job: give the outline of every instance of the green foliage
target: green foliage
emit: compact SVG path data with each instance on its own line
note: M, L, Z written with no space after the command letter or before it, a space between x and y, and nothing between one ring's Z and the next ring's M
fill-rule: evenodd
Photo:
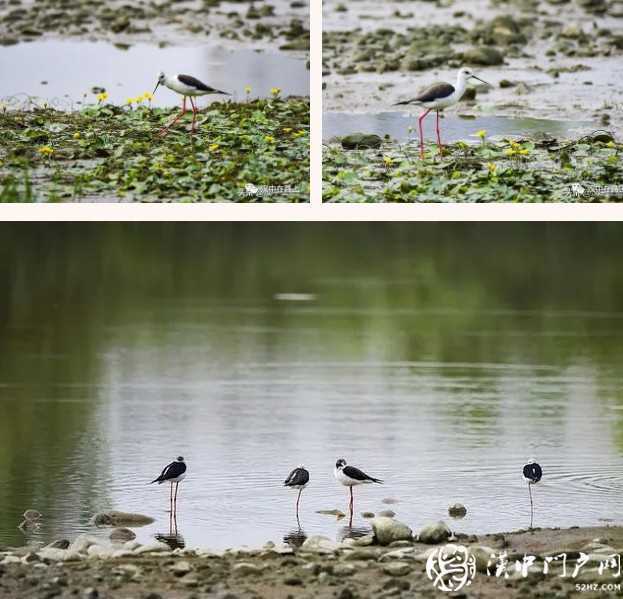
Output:
M381 150L359 150L346 152L339 145L331 145L324 150L324 200L331 202L560 202L588 201L594 202L623 200L623 195L608 195L591 189L595 186L623 185L623 167L621 161L622 143L589 141L572 145L550 140L546 142L504 140L497 142L489 141L475 145L458 142L445 147L443 157L439 156L436 146L427 146L424 160L419 158L419 147L415 145L403 146L388 144ZM577 197L571 191L571 184L582 184L586 191Z
M272 201L305 202L309 195L309 103L307 99L272 99L241 103L215 103L198 115L198 132L192 136L189 131L191 113L174 125L166 137L158 134L161 127L171 121L177 111L173 109L154 109L144 106L134 109L106 105L89 107L79 112L64 112L48 109L25 112L10 112L0 115L0 126L4 132L0 145L1 170L12 182L24 168L37 171L35 194L43 200L73 201L89 199L119 201ZM284 187L289 191L250 195L244 193L247 183L257 186Z

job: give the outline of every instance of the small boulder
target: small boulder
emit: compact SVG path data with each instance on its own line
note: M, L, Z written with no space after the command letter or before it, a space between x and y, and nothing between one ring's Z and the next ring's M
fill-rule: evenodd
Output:
M419 533L418 538L419 542L427 544L438 544L448 540L451 536L451 532L448 526L442 521L425 526Z
M154 522L153 518L141 514L116 511L110 511L106 512L101 512L95 515L93 519L94 524L98 526L141 526L150 524Z
M170 569L173 574L177 577L182 577L191 572L192 568L189 562L185 560L181 560L172 565Z
M454 518L464 518L467 513L467 509L463 504L459 503L454 504L449 506L448 511L449 515Z
M362 149L379 148L382 144L382 138L375 134L354 133L346 136L341 139L342 148L349 150L354 149Z
M328 538L320 535L313 535L315 536L308 537L301 546L300 550L305 552L327 554L335 552L338 548L337 544Z
M131 530L127 528L116 528L110 533L109 537L112 541L121 542L125 542L133 540L136 538L136 534Z
M258 566L254 564L246 562L241 562L234 565L232 569L232 573L242 576L256 575L261 573L262 569Z
M474 47L467 50L463 53L463 60L467 63L475 65L492 66L502 65L504 61L504 58L501 52L495 48L486 46Z
M376 543L383 546L387 546L395 541L404 540L412 540L413 536L412 531L407 525L392 518L384 517L377 517L372 520L372 526Z
M404 576L410 573L412 569L408 563L399 561L395 561L387 563L383 567L383 572L388 575L395 577Z

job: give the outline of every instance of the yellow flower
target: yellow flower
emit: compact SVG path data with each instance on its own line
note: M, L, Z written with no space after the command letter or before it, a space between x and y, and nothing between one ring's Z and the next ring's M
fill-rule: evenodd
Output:
M41 146L37 148L37 152L42 155L46 156L50 156L54 153L54 149L52 147L48 146Z
M487 132L486 130L480 130L476 132L476 136L483 140L486 138Z
M135 102L135 98L127 98L126 100L126 104L131 105Z
M218 150L219 146L219 144L218 143L214 143L210 145L209 148L210 151L214 151Z
M74 132L73 139L78 140L82 137L81 136L80 132L76 132L75 134Z
M273 87L272 89L271 87L271 95L274 97L278 97L282 90L281 89L277 87Z
M292 128L284 128L283 131L284 133L288 133L292 132Z
M489 172L494 175L497 169L497 165L495 163L491 162L487 163L487 165Z
M246 85L244 88L244 90L245 94L249 95L251 93L252 89L250 85Z
M266 135L264 138L264 140L268 143L273 143L275 142L275 138L274 137L270 135Z
M504 152L505 155L509 156L513 156L515 153L516 152L512 149L505 149Z
M393 164L393 160L392 158L388 156L384 156L383 159L384 162L387 167L391 166Z
M104 102L108 99L109 95L108 93L104 91L96 95L96 98L99 104L100 103Z
M143 99L150 102L152 101L154 96L153 95L151 92L145 92L143 95Z

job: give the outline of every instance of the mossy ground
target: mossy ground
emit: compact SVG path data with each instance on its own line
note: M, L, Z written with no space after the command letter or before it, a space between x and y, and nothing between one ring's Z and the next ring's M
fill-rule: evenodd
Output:
M387 142L379 149L345 151L338 143L326 146L324 156L324 201L329 202L608 202L623 201L623 144L611 140L602 141L589 137L576 143L549 138L538 141L529 139L492 141L484 139L480 144L453 143L445 147L443 156L439 155L436 146L428 145L424 160L420 159L418 144L399 145Z
M88 107L78 112L62 112L50 108L0 113L0 202L33 201L232 201L307 202L309 197L309 100L296 98L272 99L237 103L213 103L198 115L198 133L190 134L190 113L163 137L158 134L160 128L174 117L179 109L158 109L143 105L137 108L102 105ZM247 186L255 186L259 191L250 194Z

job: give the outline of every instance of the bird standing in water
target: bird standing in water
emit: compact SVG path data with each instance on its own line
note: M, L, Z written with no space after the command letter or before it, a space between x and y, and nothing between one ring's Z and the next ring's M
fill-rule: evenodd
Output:
M530 529L533 527L533 501L531 487L536 484L541 480L543 472L541 466L534 460L530 460L523 468L523 478L527 481L529 493L531 510Z
M162 128L160 132L161 135L166 135L171 127L186 113L186 98L189 98L193 113L193 117L191 131L193 134L196 130L196 115L198 111L196 104L193 100L194 97L213 94L218 95L230 95L229 93L210 87L193 76L181 74L171 75L167 75L162 71L158 77L157 83L153 93L155 94L159 86L162 85L183 96L182 111L170 124Z
M335 466L334 475L338 482L345 486L349 487L350 491L350 500L349 504L350 518L350 525L352 528L353 511L354 507L353 492L353 486L364 484L369 484L374 483L383 484L382 480L372 477L355 467L346 465L346 461L343 459L338 459Z
M284 482L284 486L289 488L298 489L298 494L296 504L296 512L297 522L299 519L299 504L302 491L310 481L309 471L302 465L292 470Z
M424 90L419 95L412 99L399 102L394 105L415 105L422 106L425 110L418 119L420 139L420 157L424 159L424 139L422 125L423 120L429 113L432 109L436 111L436 123L437 141L440 153L443 154L443 146L440 138L439 115L440 111L456 104L460 101L466 90L467 81L473 78L487 85L491 85L475 75L469 68L463 67L458 72L455 86L445 82L436 83Z
M180 482L185 478L187 467L182 456L179 456L176 461L172 462L165 467L159 476L150 483L151 484L156 483L161 484L165 482L171 482L170 493L170 508L171 512L176 511L176 506L179 482ZM173 494L173 484L175 484L175 497Z

